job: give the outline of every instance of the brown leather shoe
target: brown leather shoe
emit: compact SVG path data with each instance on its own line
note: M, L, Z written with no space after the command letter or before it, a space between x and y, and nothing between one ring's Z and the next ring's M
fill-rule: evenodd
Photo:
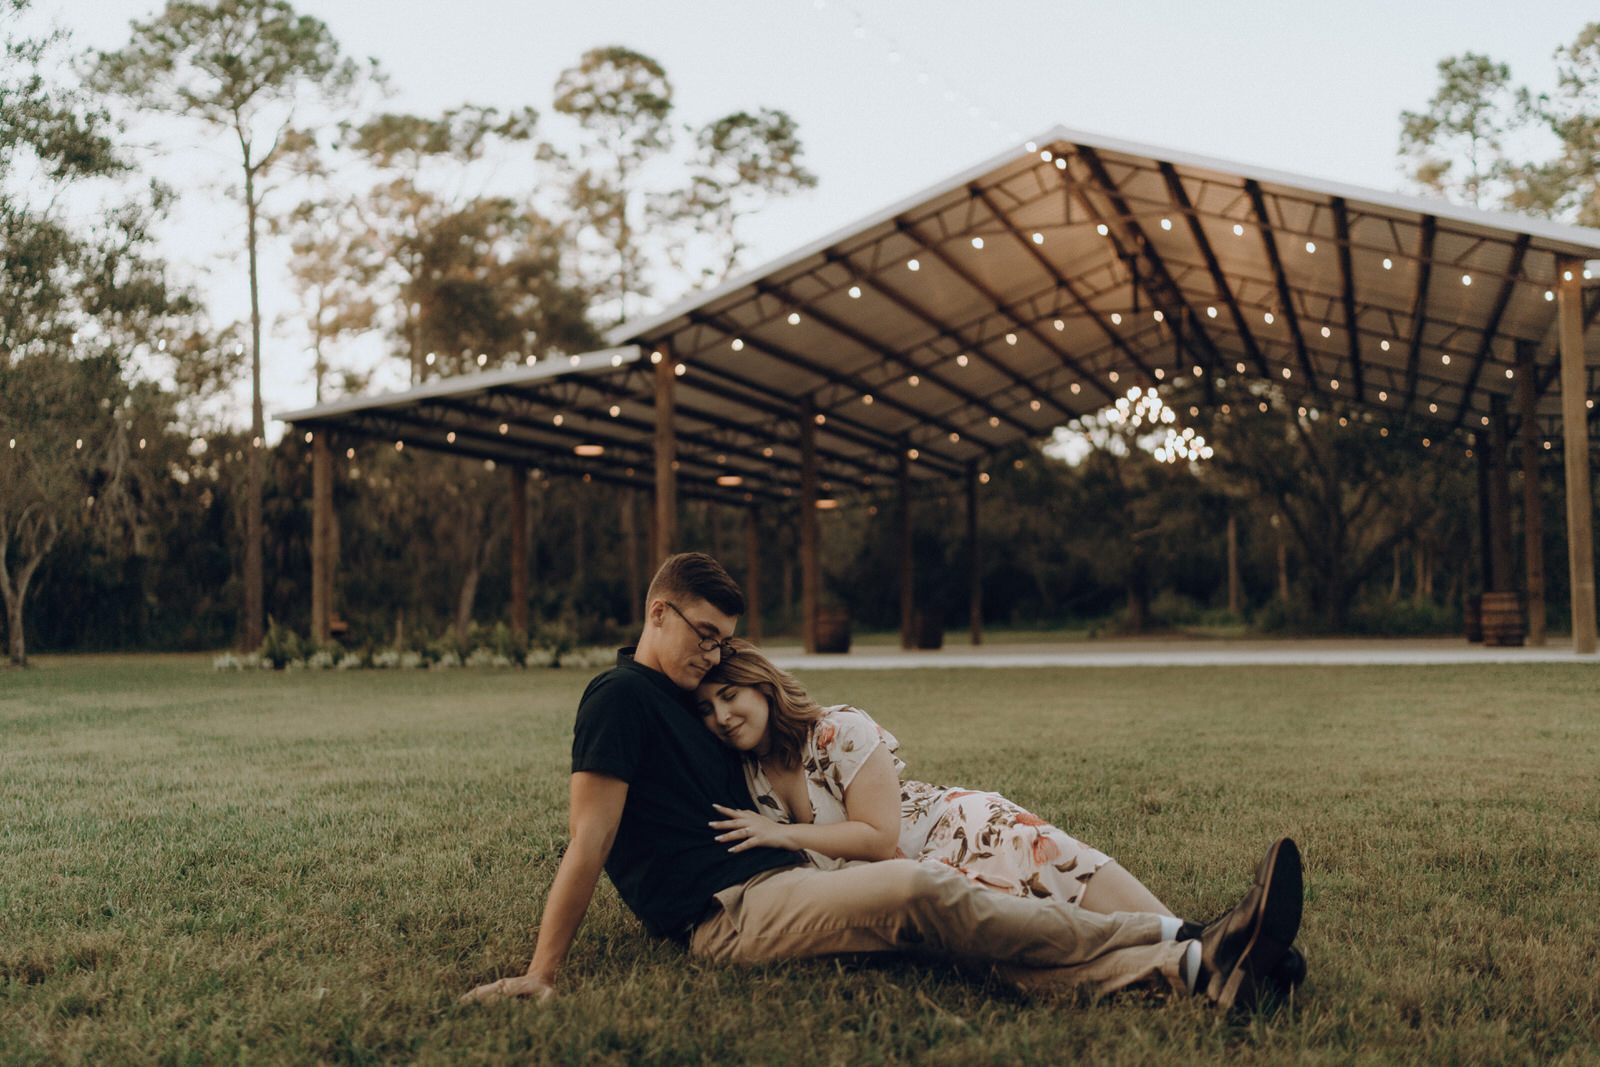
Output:
M1303 891L1299 851L1291 839L1283 838L1273 844L1256 870L1254 883L1239 903L1227 914L1207 926L1201 933L1201 966L1197 987L1223 1011L1251 1006L1291 946L1300 923Z

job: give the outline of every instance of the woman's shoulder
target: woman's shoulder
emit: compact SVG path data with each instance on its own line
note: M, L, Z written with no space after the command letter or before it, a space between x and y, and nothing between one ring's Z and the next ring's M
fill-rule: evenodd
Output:
M846 751L871 748L882 741L893 750L899 746L897 740L865 711L850 705L835 705L823 708L814 728L814 735L820 745L838 747Z

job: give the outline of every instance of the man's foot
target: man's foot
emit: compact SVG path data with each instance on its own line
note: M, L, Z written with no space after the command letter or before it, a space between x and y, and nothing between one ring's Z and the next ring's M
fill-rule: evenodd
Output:
M1286 996L1303 983L1307 973L1306 957L1301 949L1291 944L1279 961L1265 976L1265 989L1281 997ZM1208 925L1185 919L1176 940L1181 941L1198 940Z
M1258 867L1252 887L1231 911L1205 927L1200 935L1201 961L1196 987L1225 1012L1235 1007L1248 1008L1272 980L1271 976L1285 958L1299 929L1303 890L1300 857L1294 842L1286 837L1273 844Z

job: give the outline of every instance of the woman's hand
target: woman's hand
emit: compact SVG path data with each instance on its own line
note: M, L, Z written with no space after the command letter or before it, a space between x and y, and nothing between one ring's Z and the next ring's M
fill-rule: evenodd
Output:
M466 1004L474 1001L484 1003L513 998L533 998L540 1002L549 1001L555 994L554 986L548 982L530 975L516 976L478 986L459 998L459 1003Z
M735 853L755 847L765 847L793 849L794 845L790 841L791 825L776 822L754 811L734 809L718 805L712 805L718 812L727 817L723 820L709 822L711 827L722 832L715 839L720 842L735 842L728 850Z

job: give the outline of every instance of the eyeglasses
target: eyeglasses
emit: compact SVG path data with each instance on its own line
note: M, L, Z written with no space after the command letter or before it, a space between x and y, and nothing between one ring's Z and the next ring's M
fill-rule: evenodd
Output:
M663 601L700 638L698 646L701 651L709 652L715 650L720 650L722 660L726 661L734 657L737 653L730 641L714 636L706 637L700 628L688 619L675 605L668 601Z

